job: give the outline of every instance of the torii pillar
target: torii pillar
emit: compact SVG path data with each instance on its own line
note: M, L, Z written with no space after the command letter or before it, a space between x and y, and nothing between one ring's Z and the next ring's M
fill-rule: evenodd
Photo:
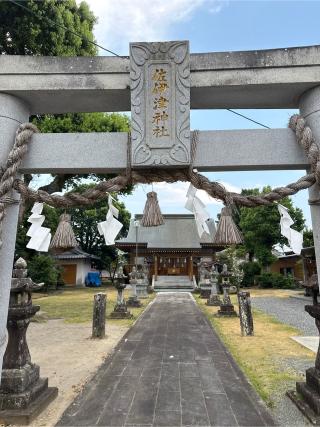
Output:
M9 300L11 284L12 271L15 248L16 235L19 210L19 203L6 206L1 236L3 243L0 249L0 272L1 276L0 291L0 383L1 381L1 376L3 357L6 347L6 343L7 329L6 331ZM0 93L0 166L3 166L12 147L17 127L21 124L29 121L29 110L27 105L21 100L11 95ZM19 202L19 195L16 193L11 195Z
M304 117L311 129L316 143L317 143L320 148L320 85L315 88L311 89L303 94L300 100L299 106L301 115ZM309 195L312 224L315 250L318 278L318 282L320 285L320 185L316 184L309 188ZM318 201L313 204L312 201Z

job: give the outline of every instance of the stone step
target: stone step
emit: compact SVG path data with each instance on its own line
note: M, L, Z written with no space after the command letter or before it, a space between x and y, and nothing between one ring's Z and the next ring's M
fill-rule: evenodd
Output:
M155 281L154 286L154 290L157 292L173 292L171 291L178 292L191 292L193 289L193 282L191 281L190 280L188 276L158 276L157 281Z
M193 288L164 288L160 289L154 289L156 293L164 293L173 292L177 293L188 292L188 293L193 291Z

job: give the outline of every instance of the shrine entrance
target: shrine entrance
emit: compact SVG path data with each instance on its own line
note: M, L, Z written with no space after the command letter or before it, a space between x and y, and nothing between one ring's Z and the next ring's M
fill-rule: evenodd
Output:
M173 276L188 276L190 269L190 256L169 255L165 255L159 257L158 269L157 274L162 276L166 275Z
M127 238L115 242L120 249L128 249L135 262L154 255L155 281L160 270L176 278L186 271L192 276L193 256L211 256L226 243L212 236L214 225L204 217L192 191L203 190L226 205L224 217L231 216L231 206L253 207L273 204L304 189L309 189L309 199L314 233L315 259L320 276L320 47L309 47L246 52L207 53L190 55L188 41L130 43L130 58L90 57L77 58L27 57L0 55L0 160L1 166L0 189L0 372L7 343L6 328L20 199L65 209L87 206L135 184L187 182L192 184L189 209L194 215L164 215L164 223L155 221L146 227L140 226L138 217L130 226ZM242 425L244 421L252 425L273 425L252 403L251 390L236 369L235 365L189 295L182 295L180 299L161 296L144 315L146 320L137 322L131 332L131 342L122 342L125 358L115 351L112 377L97 376L106 395L101 394L100 384L94 388L105 405L99 415L95 409L90 415L84 400L72 406L71 410L81 411L88 424L79 415L76 422L72 412L65 425L100 425L114 422L112 415L116 414L118 425ZM301 114L291 117L289 129L190 130L190 109L232 109L299 108ZM37 114L100 112L131 111L131 132L79 134L39 133L29 121L30 116ZM218 181L212 181L201 172L227 171L290 170L306 169L307 174L295 182L260 195L247 195L230 192ZM21 174L53 173L58 174L116 174L113 178L103 180L81 194L75 192L60 194L34 190L20 178ZM319 391L313 385L319 383L320 357L303 386L298 385L297 391L314 405L320 401ZM112 232L117 229L117 210L108 209L107 221L98 224L108 246L115 243L107 232L107 225L113 224ZM124 383L131 405L128 413L118 411ZM320 323L320 304L315 300L313 306L306 306L310 315ZM29 369L21 370L21 384L34 384ZM209 412L219 400L221 408L227 408L222 418L208 419L221 411ZM169 361L175 364L170 372L175 392L166 390ZM110 396L109 391L119 385L119 372L123 373L121 388ZM46 241L37 241L37 250L51 241L47 234ZM168 413L179 418L169 422L163 418ZM89 393L95 403L89 408L96 408L97 399L94 393ZM154 365L156 359L160 366L156 379ZM162 419L157 420L155 409L157 404ZM202 237L202 229L208 229L207 237ZM37 237L41 237L41 223L37 230ZM148 216L158 219L151 209ZM208 385L213 387L207 398ZM144 367L139 364L144 357Z

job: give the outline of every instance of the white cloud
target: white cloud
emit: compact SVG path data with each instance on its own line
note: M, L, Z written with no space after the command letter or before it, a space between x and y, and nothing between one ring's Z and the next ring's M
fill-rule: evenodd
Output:
M86 0L92 10L99 20L95 28L95 35L98 43L111 50L122 55L128 55L128 48L129 42L150 41L154 41L165 40L168 36L170 29L175 23L185 21L191 18L195 11L204 8L210 13L218 13L224 5L228 3L228 0L123 0Z
M180 207L185 205L186 201L186 194L190 184L187 182L180 182L172 184L163 182L159 183L155 183L153 186L154 191L158 192L159 199L163 205L174 206ZM198 190L196 194L204 204L209 205L221 205L222 202L209 196L204 190ZM229 191L240 193L241 189L226 182L219 182ZM150 189L146 190L150 192Z

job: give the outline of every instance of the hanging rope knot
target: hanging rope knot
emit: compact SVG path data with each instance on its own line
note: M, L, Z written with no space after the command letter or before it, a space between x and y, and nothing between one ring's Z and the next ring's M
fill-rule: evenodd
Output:
M320 151L319 147L315 141L310 127L306 125L305 119L301 116L296 114L291 117L289 122L289 126L296 134L297 141L304 150L310 164L310 168L318 185L320 185Z
M194 173L195 175L194 168L194 163L196 155L197 148L199 140L199 132L198 130L194 130L192 133L191 143L190 152L190 159L189 172L190 178Z
M20 200L18 200L12 197L6 196L1 198L0 199L0 204L8 205L15 204L19 204L20 202Z
M132 185L133 181L132 172L132 163L131 159L132 153L132 138L130 130L128 133L127 144L127 163L126 172L127 184L125 185Z

